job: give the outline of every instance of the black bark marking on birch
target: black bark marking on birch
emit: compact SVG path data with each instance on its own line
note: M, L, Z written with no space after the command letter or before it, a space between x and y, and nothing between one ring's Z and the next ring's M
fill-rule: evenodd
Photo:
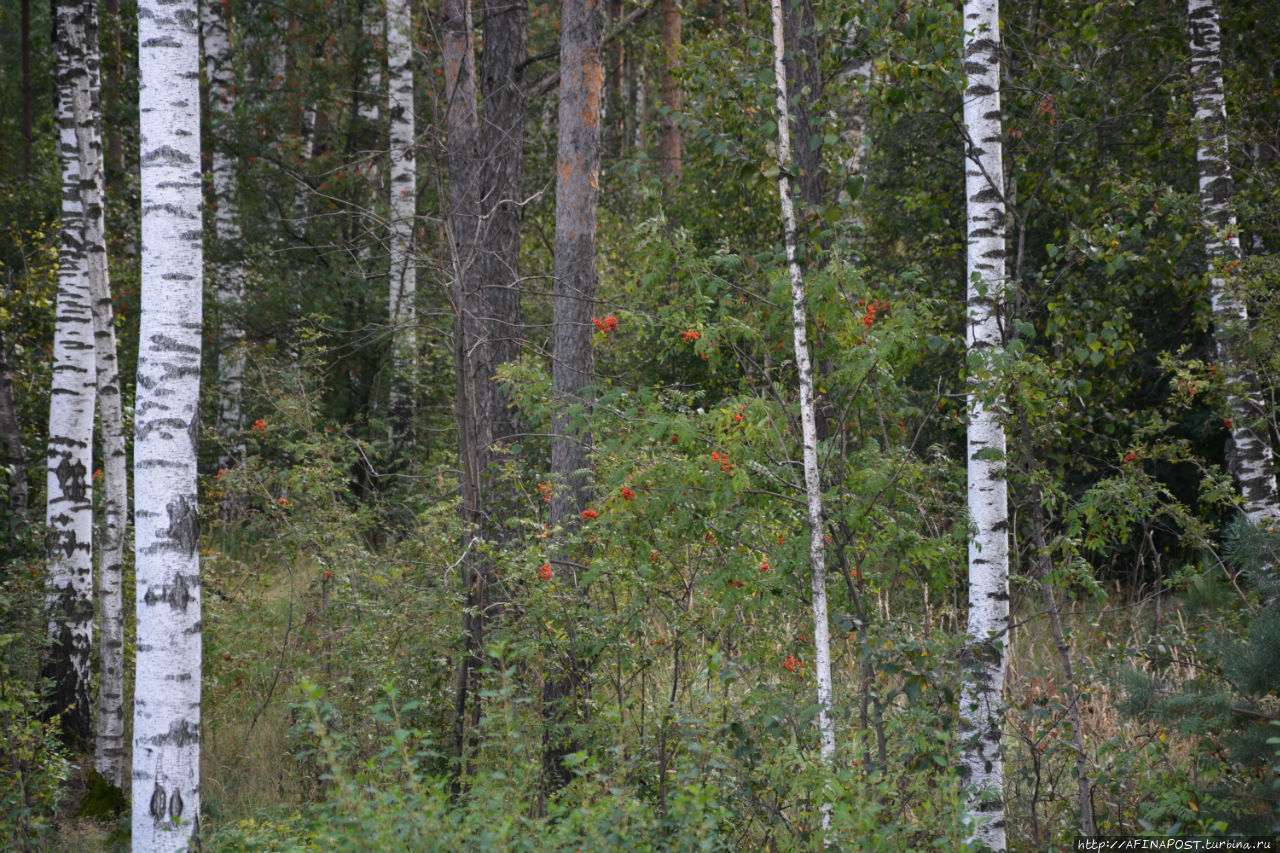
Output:
M199 412L197 411L192 417L187 429L187 434L194 454L198 449L198 444L200 427L199 422Z
M167 795L163 786L157 781L149 803L149 813L158 824L164 820L165 816L167 801Z
M147 165L190 165L193 161L189 156L178 150L168 145L163 145L142 156L142 164ZM162 41L160 38L148 42L145 46ZM165 209L169 209L171 205L164 205ZM174 46L182 46L175 42Z
M170 819L177 823L182 814L184 804L179 790L175 790L169 799L168 812Z
M78 541L74 529L59 531L49 531L46 535L46 559L52 559L60 550L68 559L77 551Z
M150 738L150 743L155 745L172 744L179 748L183 748L191 744L199 743L199 728L189 721L184 719L171 724L168 731Z
M198 509L194 498L181 495L173 499L166 507L169 518L169 528L164 532L177 547L189 557L194 555L198 544L199 534Z
M65 498L75 503L81 503L86 499L88 492L87 482L85 476L87 472L84 463L78 460L72 465L70 458L65 456L54 471L59 483L59 488Z
M150 341L158 349L169 352L179 352L197 356L201 354L201 347L182 343L170 337L160 334L151 335Z

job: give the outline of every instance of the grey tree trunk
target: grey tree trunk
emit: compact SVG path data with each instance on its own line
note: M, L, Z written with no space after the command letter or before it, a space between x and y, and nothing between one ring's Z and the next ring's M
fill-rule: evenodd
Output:
M88 280L93 301L93 327L95 339L97 396L101 437L104 502L103 521L98 542L98 585L100 640L100 668L94 764L99 773L113 786L123 787L124 727L124 631L122 578L124 541L127 518L127 463L112 303L108 271L104 207L105 173L102 139L101 58L99 45L96 1L83 2L83 17L72 17L68 38L83 45L83 74L77 74L72 81L72 103L82 175L80 183Z
M1006 217L1002 158L999 77L1000 34L998 0L966 0L964 7L964 64L966 76L964 98L967 218L968 482L968 501L971 535L969 545L969 609L966 641L961 653L962 691L960 703L961 769L967 792L967 813L973 840L995 851L1006 849L1002 753L1003 688L1009 633L1009 575L1007 491L1005 475L1006 432L998 417L1000 403L993 362L1004 346L997 315L1006 285Z
M464 557L462 576L466 599L463 617L465 649L458 664L454 727L455 791L465 763L466 710L472 685L483 662L484 585L488 575L475 545L483 538L481 517L487 512L482 502L482 481L486 476L487 443L482 435L487 431L485 398L491 374L485 358L487 317L480 241L482 164L475 67L474 30L470 0L445 0L442 21L446 103L446 139L449 167L447 232L450 246L455 339L454 350L457 391L456 403Z
M821 757L829 774L835 771L835 737L827 597L822 489L818 455L818 435L813 380L807 336L807 301L797 250L798 231L789 175L793 160L790 136L790 116L787 78L785 25L782 0L772 0L774 63L778 133L778 187L791 289L793 344L798 379L807 516L810 538L811 595L814 626L815 673L817 684L818 721ZM821 810L824 845L832 844L832 804L823 792Z
M555 412L552 419L551 472L556 487L550 505L551 527L572 528L587 505L591 491L590 453L593 439L587 423L591 402L588 390L595 380L590 318L595 305L597 281L595 249L600 163L600 101L603 89L603 28L606 0L563 0L561 8L561 72L557 151L556 218L553 296L553 350L552 381ZM585 703L585 678L572 647L568 660L549 676L544 691L544 711L547 721L543 759L544 789L554 790L568 781L568 771L563 759L574 749L569 727ZM570 566L552 556L558 578L573 577Z
M1219 19L1215 0L1188 0L1193 108L1198 140L1197 153L1200 203L1218 359L1222 363L1227 385L1231 440L1228 452L1228 465L1240 487L1246 516L1255 523L1280 518L1273 454L1266 437L1265 418L1257 377L1241 359L1241 348L1247 338L1248 310L1236 287L1232 271L1243 260L1236 219L1232 206L1233 185L1230 171L1226 112L1221 68Z
M392 441L396 457L414 445L413 425L417 352L416 319L416 270L413 258L413 233L416 202L415 118L413 88L411 7L407 0L387 0L387 28L390 140L390 319L392 327L391 374L389 401Z
M201 589L196 481L203 278L198 19L196 0L141 0L139 7L139 90L142 229L142 281L134 449L137 646L134 703L132 787L132 842L134 851L177 851L188 847L199 834L201 713Z
M56 6L58 87L57 117L63 189L62 216L48 447L46 563L46 601L50 647L41 676L52 680L49 713L61 715L63 736L70 744L87 745L91 734L90 667L93 609L92 558L92 444L96 381L91 294L84 240L84 219L81 193L82 175L73 103L76 80L86 74L83 40L85 4L63 1Z

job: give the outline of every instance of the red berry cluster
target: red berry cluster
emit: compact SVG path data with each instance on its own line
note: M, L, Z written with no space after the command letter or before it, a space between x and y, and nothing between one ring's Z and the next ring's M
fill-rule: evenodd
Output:
M581 516L582 518L590 520L595 519L599 517L599 513L597 511L590 509L582 511Z
M684 342L693 342L699 340L701 336L700 331L694 329L690 329L682 332L682 338Z
M635 493L628 487L624 486L621 490L621 496L623 500L630 501L634 499Z
M592 316L591 321L598 331L605 333L618 330L619 324L617 317L611 314L602 319Z
M890 308L890 302L881 302L876 299L872 299L869 303L859 300L859 306L865 306L864 314L862 320L865 329L870 329L873 325L876 318L877 312L886 311Z
M794 672L798 670L803 669L804 665L794 654L789 654L783 662L783 667L789 671Z
M545 580L551 578L553 573L552 567L549 563L545 563L538 569L538 577Z

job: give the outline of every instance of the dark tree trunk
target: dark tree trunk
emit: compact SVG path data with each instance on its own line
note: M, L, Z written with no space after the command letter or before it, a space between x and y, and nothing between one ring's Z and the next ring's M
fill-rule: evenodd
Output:
M784 0L785 18L784 24L787 47L786 64L791 126L794 142L792 156L798 172L797 182L804 208L811 208L822 204L825 191L821 144L814 141L821 139L821 128L813 125L812 115L819 113L813 107L822 98L822 87L819 72L819 50L815 36L815 23L811 0ZM808 217L802 215L802 227Z
M481 199L485 225L481 255L484 301L487 305L486 378L491 380L497 367L520 358L522 331L519 267L520 232L523 210L522 183L523 133L527 109L521 64L526 56L527 0L484 0L484 49L480 83L483 98L481 112L484 156ZM517 434L518 425L508 396L499 384L488 380L485 417L491 442L508 442Z
M682 14L682 0L661 0L661 26L662 60L660 81L663 109L659 126L659 156L660 174L665 188L669 191L674 189L680 182L682 163L682 141L678 117L683 101L681 86L675 76L681 44Z
M483 594L486 571L481 557L473 550L474 541L481 536L480 520L484 512L481 479L484 468L486 420L483 402L488 383L483 353L486 348L483 331L487 318L480 261L481 162L474 49L474 29L469 0L444 0L442 24L446 98L449 204L447 224L452 261L452 297L455 313L455 365L457 376L457 416L464 543L463 577L466 599L462 620L467 643L457 670L454 734L454 789L458 791L465 758L466 710L471 684L483 663Z

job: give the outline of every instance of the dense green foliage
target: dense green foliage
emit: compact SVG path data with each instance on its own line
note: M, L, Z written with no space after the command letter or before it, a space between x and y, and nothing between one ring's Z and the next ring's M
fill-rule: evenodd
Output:
M807 548L789 302L772 166L776 132L765 8L688 3L682 60L683 181L664 190L654 165L659 27L643 18L609 44L594 407L579 414L594 432L594 502L573 531L548 529L549 449L555 94L532 100L528 114L522 254L524 358L501 369L524 431L491 473L502 536L478 544L491 566L479 687L457 720L456 672L464 650L453 339L438 9L418 7L420 440L408 464L389 469L384 125L361 116L366 76L384 46L361 30L367 2L234 2L238 105L206 128L239 156L243 244L206 250L246 261L247 397L241 435L203 437L204 825L207 850L817 850L821 791L830 791L843 849L963 849L962 795L954 769L959 644L967 610L964 447L963 226L959 13L953 3L815 2L824 92L811 100L829 197L802 211L826 503L839 752L834 776L817 762ZM1005 2L1005 164L1013 283L1003 319L1008 351L997 365L1008 434L1015 629L1005 738L1011 845L1060 850L1078 831L1071 705L1079 705L1097 828L1109 834L1276 833L1280 608L1273 533L1241 523L1223 457L1227 392L1211 341L1182 11L1161 3ZM47 9L34 8L35 168L22 170L16 1L0 5L0 337L12 372L36 512L42 493L59 202ZM1224 9L1227 102L1246 262L1229 272L1253 312L1249 358L1262 380L1273 442L1280 361L1280 149L1274 57L1280 26L1273 3ZM50 727L39 721L40 530L0 548L0 835L52 848L85 845L56 799L83 792ZM133 383L138 277L132 3L102 22L110 129L124 137L108 179L110 254L126 387ZM555 69L556 6L532 4L528 86ZM549 797L539 775L548 725L571 730L573 782ZM572 718L547 722L545 682L581 666L589 696ZM1043 604L1043 585L1055 589L1077 670L1065 681ZM215 423L216 346L207 347L204 423ZM241 464L218 471L219 441L247 448Z

